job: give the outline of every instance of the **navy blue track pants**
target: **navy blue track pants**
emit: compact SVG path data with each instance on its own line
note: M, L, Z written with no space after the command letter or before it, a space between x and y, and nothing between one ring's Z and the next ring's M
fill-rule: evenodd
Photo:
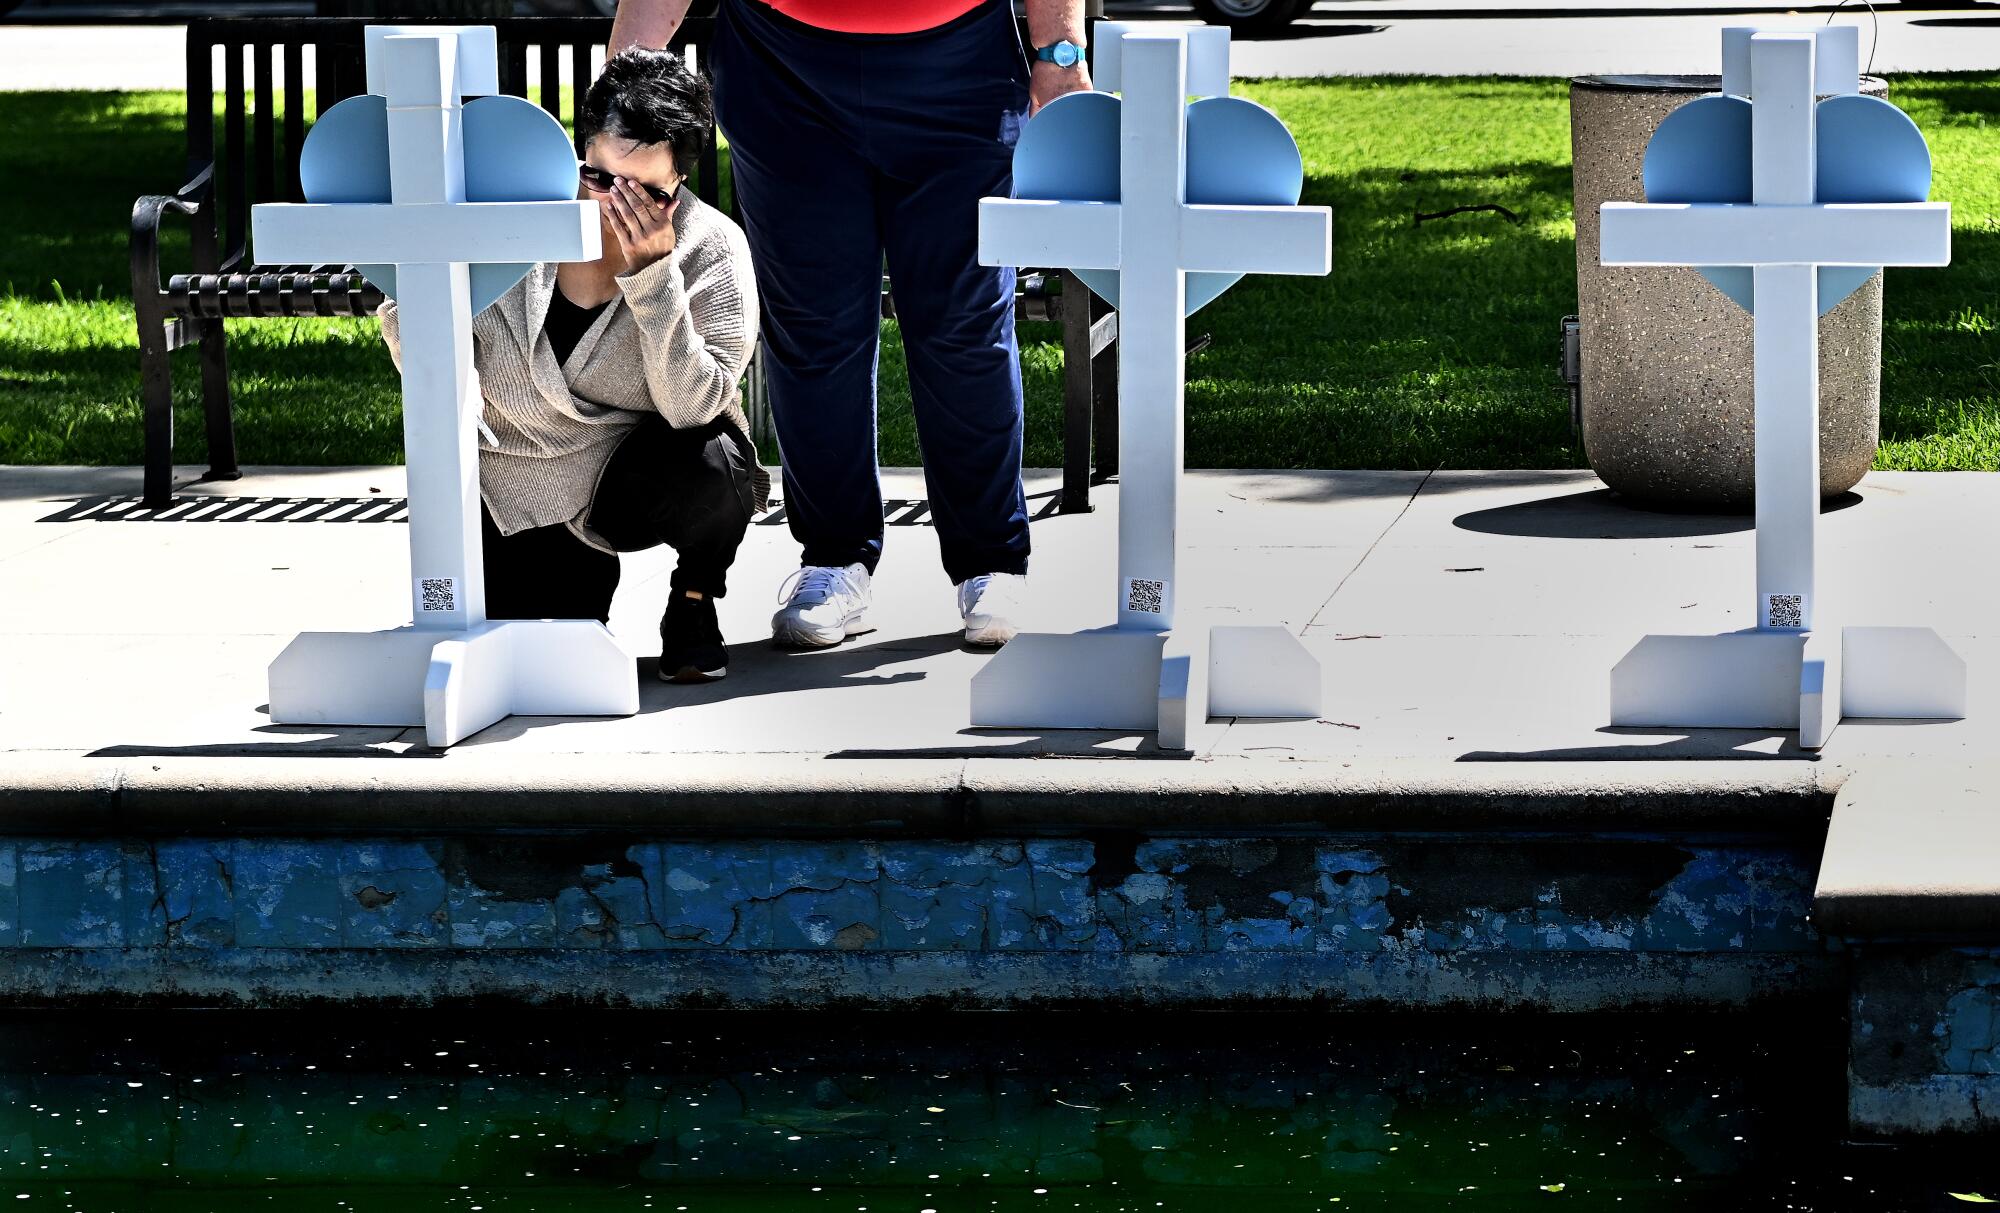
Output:
M993 0L939 29L908 35L852 35L822 31L784 17L756 0L722 0L712 58L718 122L729 143L736 195L755 264L771 407L783 458L783 494L789 523L809 565L877 564L883 543L883 503L877 467L876 379L880 277L886 263L905 346L928 493L946 572L954 582L989 572L1026 572L1030 531L1021 480L1022 400L1013 313L1016 270L977 264L977 199L1010 192L1012 149L1028 107L1028 72L1009 3Z

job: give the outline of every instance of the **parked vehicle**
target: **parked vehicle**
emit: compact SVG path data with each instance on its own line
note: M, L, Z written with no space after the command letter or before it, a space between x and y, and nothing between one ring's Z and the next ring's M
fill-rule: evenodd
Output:
M1312 9L1313 0L1192 0L1194 10L1207 23L1224 25L1246 32L1264 32L1281 28Z

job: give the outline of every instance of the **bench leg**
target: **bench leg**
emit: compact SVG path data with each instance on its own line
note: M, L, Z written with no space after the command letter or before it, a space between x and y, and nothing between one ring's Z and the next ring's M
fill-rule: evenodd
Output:
M1120 437L1118 384L1120 343L1114 339L1093 359L1094 406L1092 417L1097 482L1102 483L1115 477L1119 470ZM1092 317L1099 318L1110 313L1112 309L1092 295Z
M148 307L142 302L138 308L138 332L140 351L140 385L144 438L144 466L143 505L149 509L163 509L171 503L173 462L172 367L163 318L156 306Z
M218 318L201 320L199 348L209 463L208 480L232 480L240 478L235 445L225 343L224 322Z
M1062 300L1064 399L1063 453L1064 469L1060 508L1061 513L1090 512L1091 437L1094 398L1093 361L1090 350L1093 295L1075 275L1066 272Z

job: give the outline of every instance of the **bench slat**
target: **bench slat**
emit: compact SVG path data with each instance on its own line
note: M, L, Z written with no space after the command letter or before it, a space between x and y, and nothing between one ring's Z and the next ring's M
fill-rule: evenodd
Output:
M560 121L562 117L560 103L560 74L561 46L559 42L549 41L540 45L540 93L539 102L542 108Z
M300 152L303 145L304 123L303 46L297 42L285 42L283 48L284 94L284 158L287 165L285 198L294 203L304 201L299 172Z
M280 149L276 146L275 95L272 67L274 47L268 43L252 43L249 48L253 59L252 72L254 95L254 132L256 188L258 198L273 198L277 196L277 163Z
M579 39L572 47L571 64L573 85L570 111L567 116L573 128L578 114L580 113L589 82L593 79L592 64L594 46L589 39ZM577 154L582 155L580 146Z
M500 58L500 83L503 93L526 99L528 94L527 77L527 45L519 41L509 41L502 46Z
M241 100L244 90L244 41L232 40L223 43L225 105L224 130L224 156L217 188L227 191L226 222L222 269L234 266L244 255L247 211L244 183L248 180L244 168L245 140L245 114Z

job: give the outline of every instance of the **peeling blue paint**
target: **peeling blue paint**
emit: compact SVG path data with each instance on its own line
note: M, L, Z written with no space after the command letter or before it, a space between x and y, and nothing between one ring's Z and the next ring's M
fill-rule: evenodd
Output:
M17 889L17 846L11 842L0 842L0 947L15 946L20 943Z
M1646 845L1656 875L1607 895L1588 871L1558 870L1548 855L1523 861L1507 839L1451 845L1481 848L1484 875L1459 888L1459 870L1417 837L1364 845L1323 838L1171 838L1141 838L1108 863L1089 839L578 841L488 855L481 839L171 839L158 842L0 839L0 947L429 950L531 949L1169 954L1370 954L1413 965L1420 955L1591 953L1800 954L1824 949L1808 921L1810 856L1787 847ZM1963 1009L1964 1036L1975 1036L1979 1010Z
M2000 1014L2000 948L1853 941L1853 983L1850 1008L1850 1118L1857 1130L1884 1134L1993 1133L2000 1124Z
M445 906L452 947L461 949L498 948L553 948L557 942L555 905L550 902L509 900L470 882L450 885Z
M1811 874L1793 864L1776 862L1769 855L1725 848L1697 853L1678 877L1661 893L1653 912L1637 925L1633 937L1640 950L1715 951L1731 950L1774 951L1798 950L1817 938L1807 920L1812 890Z
M25 840L17 847L17 890L19 910L19 944L31 947L119 947L125 945L124 854L119 844L99 841Z
M993 882L1023 862L1023 850L1018 843L982 841L964 844L920 842L881 848L881 947L885 950L928 950L973 951L994 946L988 935Z
M160 927L166 942L224 948L235 942L235 920L232 902L229 843L215 840L168 839L151 844Z
M2000 957L1994 953L1961 951L1960 982L1941 1001L1941 1013L1938 1025L1944 1073L1960 1075L2000 1075Z
M338 861L338 879L342 910L342 943L350 948L443 946L448 941L447 886L435 855L419 844L370 842L341 846Z
M338 879L341 844L317 841L239 839L230 844L231 897L237 946L255 948L332 948L340 946L343 911Z

